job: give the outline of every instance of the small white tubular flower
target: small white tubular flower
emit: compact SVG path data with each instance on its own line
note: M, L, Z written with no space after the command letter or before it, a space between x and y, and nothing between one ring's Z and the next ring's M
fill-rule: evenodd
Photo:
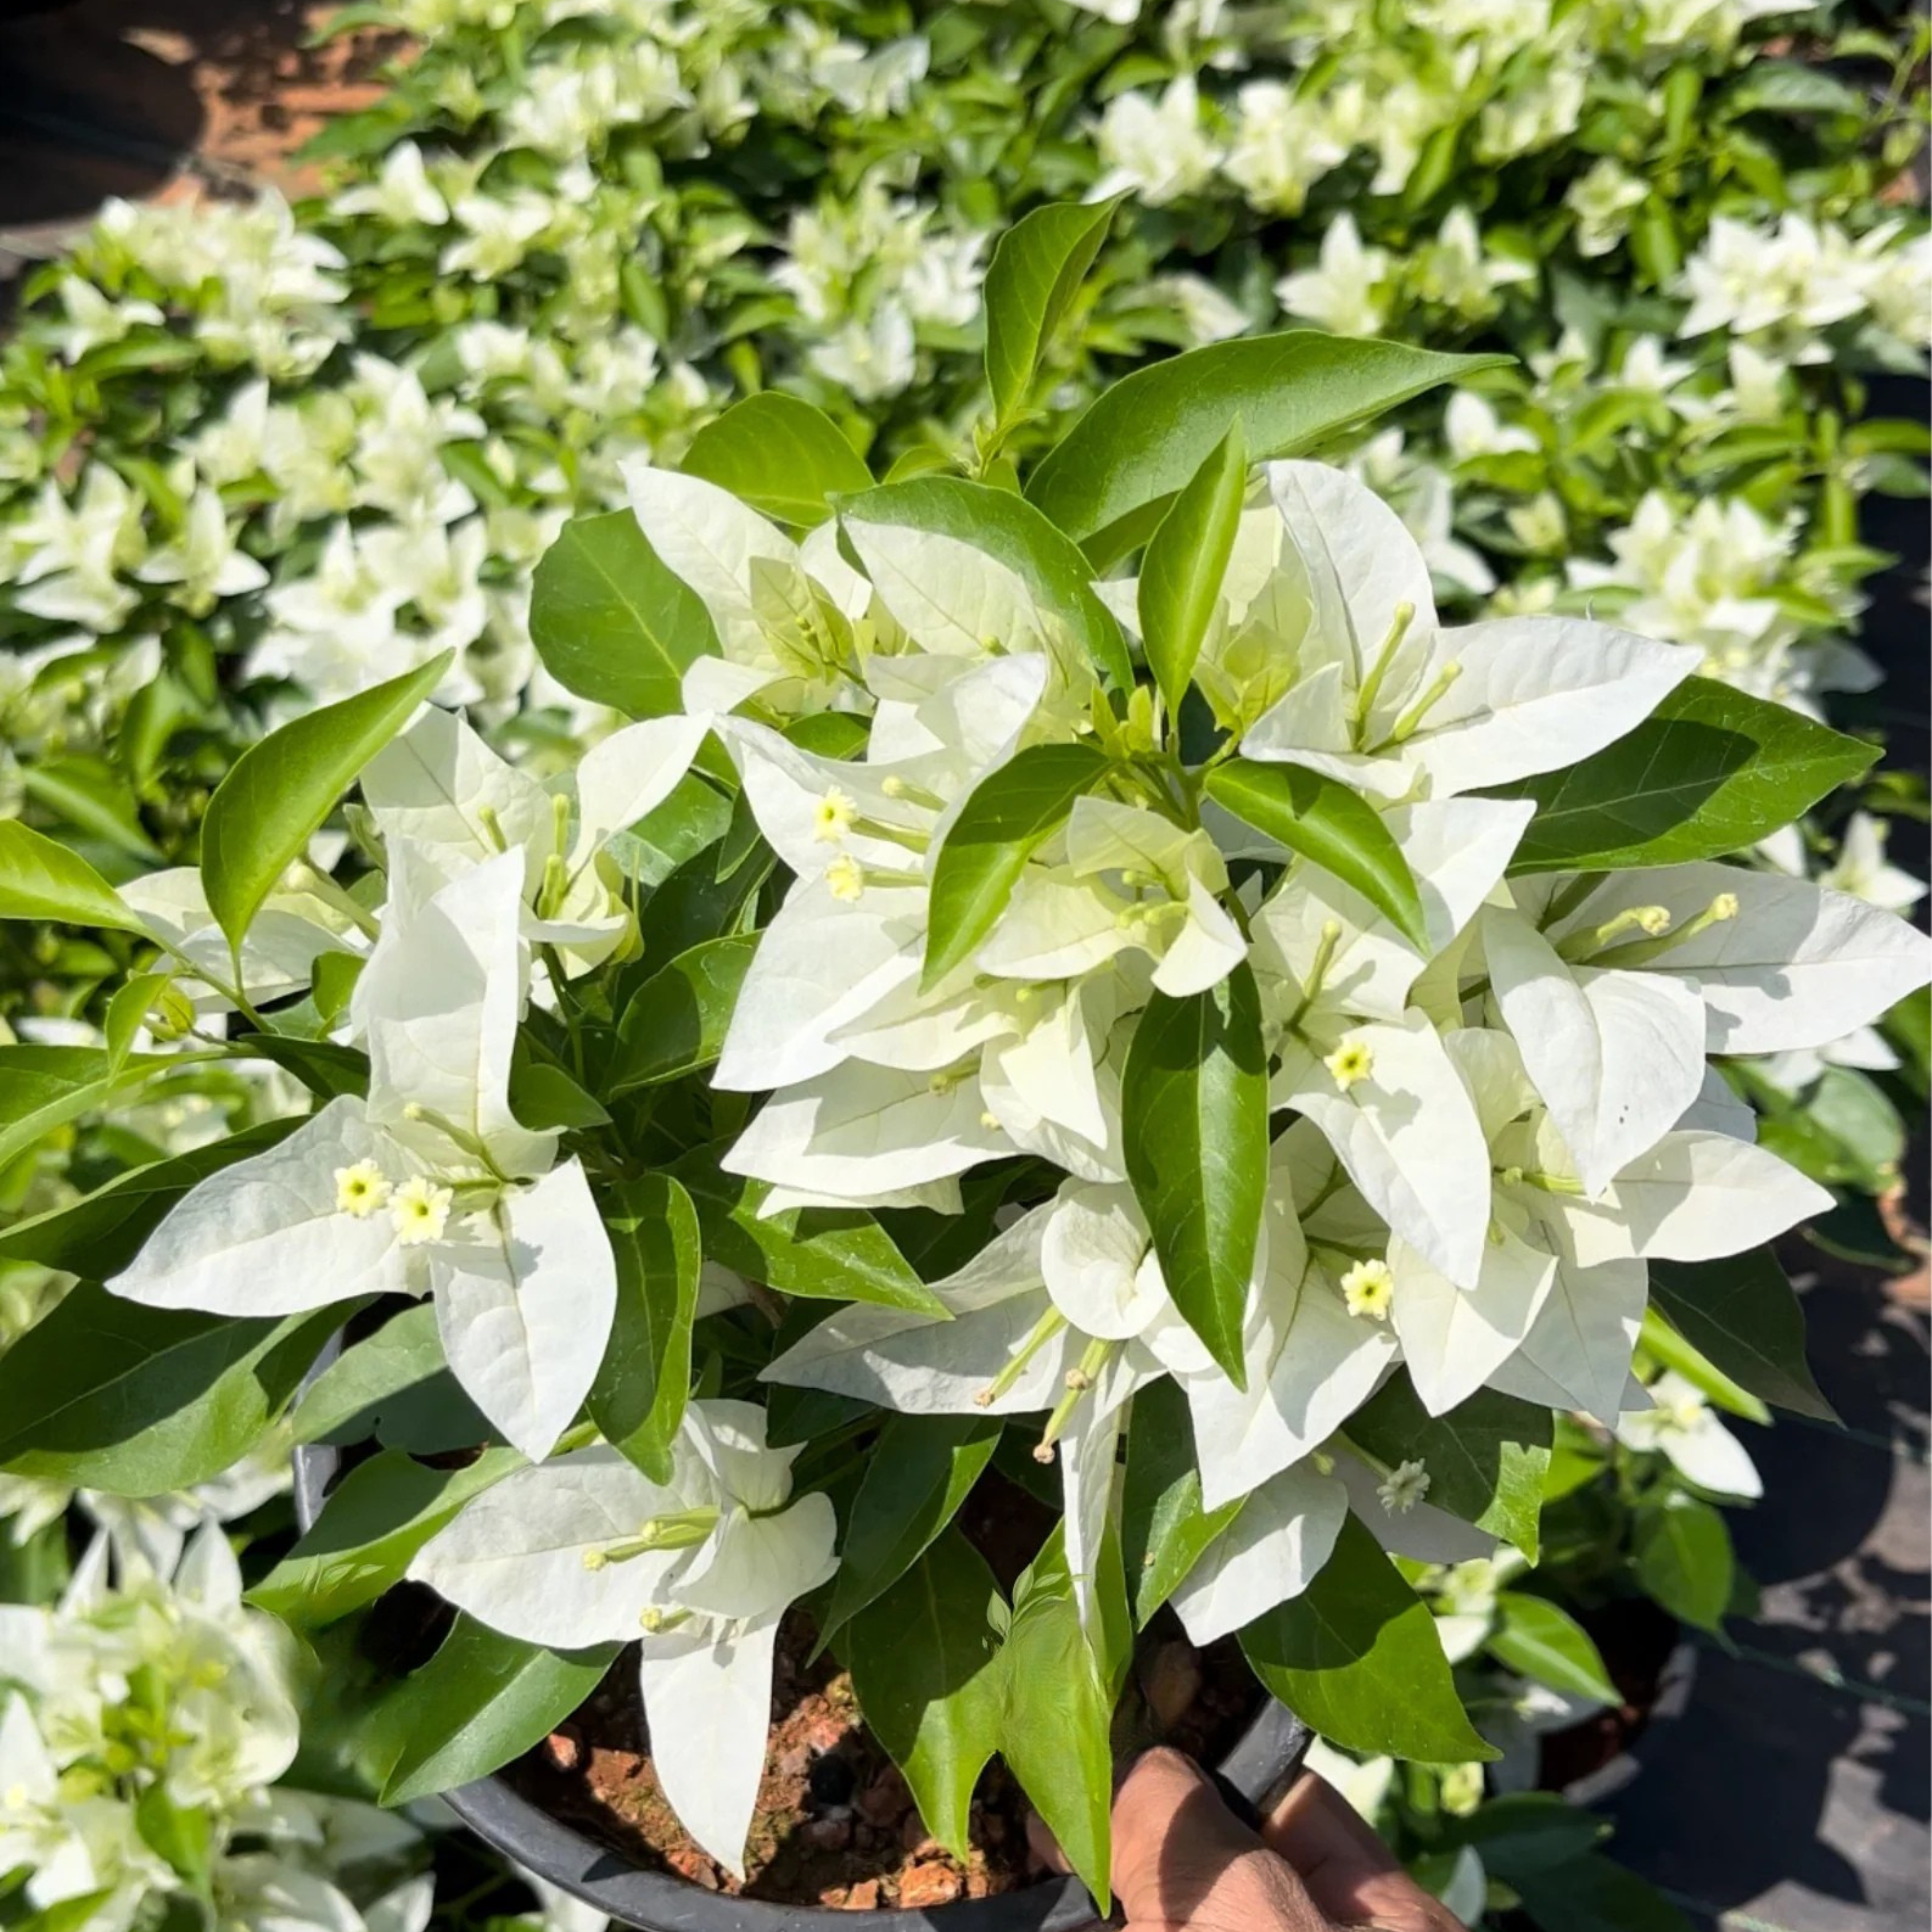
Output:
M404 140L389 149L376 180L340 191L331 201L331 212L338 216L370 215L392 226L400 227L413 223L437 226L448 220L448 208L443 196L430 180L422 152L416 141Z
M682 1823L715 1858L740 1874L766 1745L773 1650L778 1622L790 1604L827 1580L835 1568L836 1514L820 1492L793 1498L790 1466L797 1450L767 1448L764 1412L738 1401L692 1402L674 1447L669 1483L654 1484L613 1449L599 1447L513 1474L476 1498L414 1558L409 1574L491 1628L522 1640L568 1649L610 1642L640 1641L640 1683L656 1772Z
M1378 1488L1377 1494L1384 1507L1393 1514L1407 1515L1426 1497L1432 1480L1425 1465L1420 1460L1408 1460L1397 1464Z
M1324 230L1316 268L1291 273L1276 283L1275 293L1284 310L1338 334L1370 337L1379 333L1388 315L1390 259L1384 250L1364 246L1353 217L1344 212Z
M394 1190L375 1160L365 1159L334 1170L338 1205L340 1210L359 1219L365 1219L387 1204Z
M1370 1259L1354 1262L1342 1276L1340 1284L1348 1312L1352 1316L1381 1322L1388 1320L1394 1298L1394 1276L1385 1260Z
M1616 1425L1616 1436L1626 1447L1641 1451L1660 1452L1684 1478L1700 1488L1721 1496L1754 1501L1763 1493L1761 1478L1746 1448L1696 1388L1675 1371L1666 1371L1649 1385L1647 1395L1652 1406L1631 1408L1620 1417Z

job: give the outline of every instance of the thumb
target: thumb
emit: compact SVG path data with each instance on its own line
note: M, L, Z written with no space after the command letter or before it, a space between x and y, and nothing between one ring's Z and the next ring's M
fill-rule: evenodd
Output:
M1113 1808L1112 1882L1132 1932L1326 1932L1325 1922L1292 1868L1230 1814L1210 1781L1189 1759L1172 1750L1159 1748L1142 1756L1121 1786Z

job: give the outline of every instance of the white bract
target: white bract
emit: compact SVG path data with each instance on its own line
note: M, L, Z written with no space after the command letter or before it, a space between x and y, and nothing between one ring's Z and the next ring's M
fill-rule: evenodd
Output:
M766 1448L764 1412L740 1401L693 1402L674 1446L669 1482L656 1484L610 1448L592 1448L512 1474L472 1502L415 1558L410 1572L479 1620L514 1638L571 1650L636 1640L653 1764L668 1798L690 1834L727 1868L739 1874L764 1766L777 1626L788 1606L832 1575L836 1523L832 1502L821 1492L793 1496L791 1466L798 1450Z

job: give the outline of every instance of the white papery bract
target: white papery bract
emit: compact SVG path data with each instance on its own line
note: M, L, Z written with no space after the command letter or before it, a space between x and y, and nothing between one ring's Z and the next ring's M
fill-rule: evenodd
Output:
M443 883L437 854L398 837L391 847L391 892L382 931L356 987L351 1016L370 1056L369 1097L335 1099L268 1152L217 1172L184 1196L111 1288L146 1305L260 1316L294 1314L373 1293L432 1294L449 1366L506 1438L535 1458L547 1454L574 1415L599 1364L616 1302L615 1263L580 1164L556 1164L556 1135L530 1132L516 1122L508 1099L512 1050L526 997L524 854L505 852Z
M479 1620L515 1639L572 1649L636 1640L652 1762L669 1800L693 1837L730 1870L740 1873L765 1756L776 1634L784 1610L832 1574L836 1522L830 1499L818 1492L793 1498L790 1467L798 1450L766 1448L765 1412L747 1402L713 1400L692 1402L673 1448L670 1480L657 1485L610 1448L592 1448L512 1474L473 1501L415 1558L409 1573Z

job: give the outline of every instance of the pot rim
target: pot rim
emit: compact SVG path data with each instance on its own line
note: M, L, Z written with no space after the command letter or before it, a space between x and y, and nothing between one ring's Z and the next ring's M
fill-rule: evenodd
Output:
M495 1774L440 1795L442 1802L485 1842L530 1871L638 1932L1069 1932L1096 1924L1096 1906L1082 1881L1072 1876L976 1900L955 1900L928 1909L875 1908L870 1910L778 1903L710 1892L671 1872L650 1870L540 1808ZM1313 1734L1292 1712L1270 1696L1218 1768L1221 1775L1258 1808L1296 1770ZM341 1453L328 1444L303 1444L293 1450L294 1501L298 1525L304 1533L318 1516Z

